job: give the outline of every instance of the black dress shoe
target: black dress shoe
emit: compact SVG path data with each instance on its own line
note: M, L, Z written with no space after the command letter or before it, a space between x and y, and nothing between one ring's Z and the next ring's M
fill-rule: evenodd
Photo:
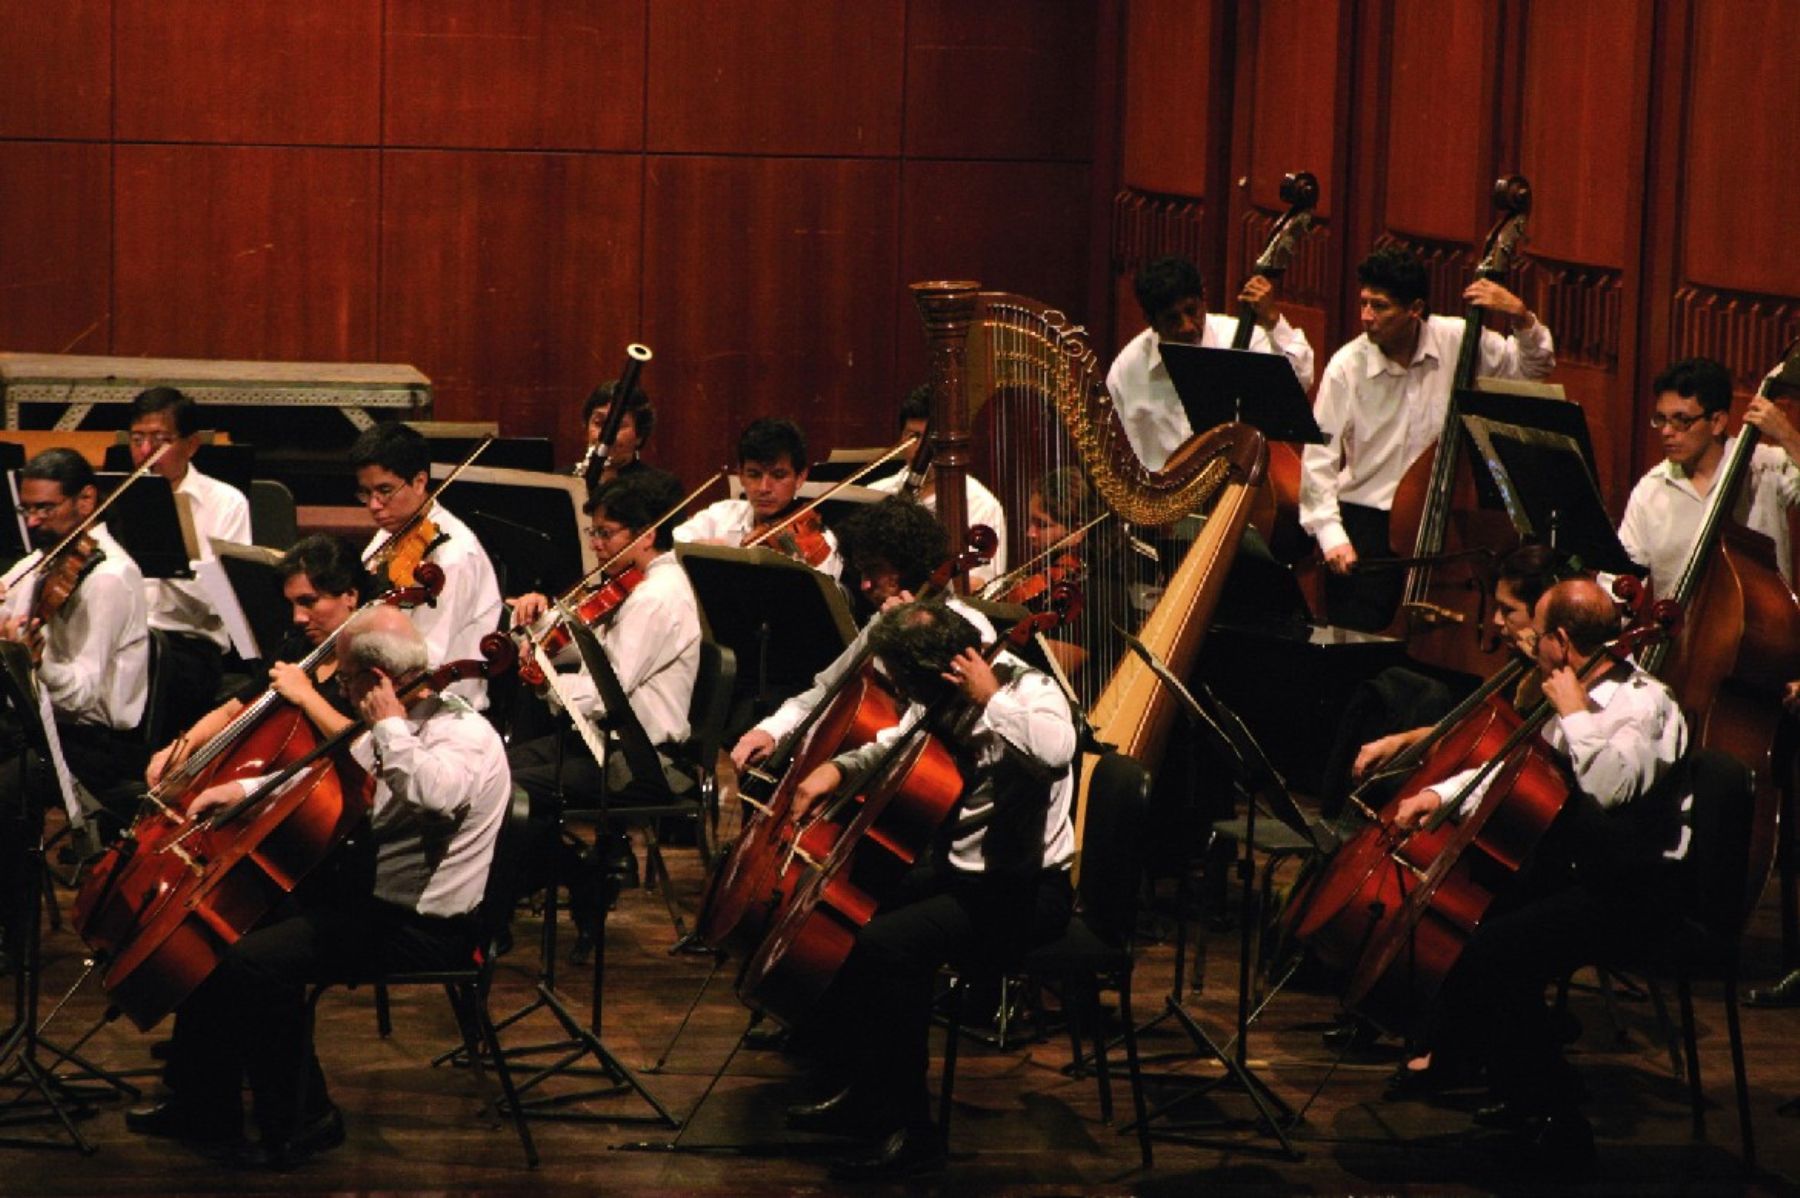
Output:
M1745 1005L1763 1008L1780 1008L1800 1006L1800 968L1789 973L1773 986L1754 988L1748 991L1744 999Z
M245 1144L234 1163L240 1167L266 1169L285 1172L298 1167L310 1159L343 1144L346 1138L345 1124L340 1110L332 1104L321 1114L309 1120L289 1139L274 1138L267 1135L258 1144Z
M1591 1125L1582 1115L1572 1109L1534 1118L1524 1126L1522 1146L1524 1162L1535 1170L1563 1177L1584 1172L1593 1165L1596 1153Z
M867 1101L859 1099L854 1086L847 1086L839 1092L817 1103L793 1105L786 1109L787 1124L793 1130L823 1134L867 1136L882 1129Z
M936 1128L928 1126L908 1126L893 1132L872 1146L870 1151L842 1158L831 1167L830 1174L835 1179L849 1181L904 1178L941 1169L948 1163L947 1149Z
M576 966L585 966L592 963L595 951L595 941L593 935L588 930L578 930L575 941L570 950L569 957L569 964Z
M168 1099L127 1110L124 1123L128 1131L138 1135L179 1140L201 1148L232 1149L242 1141L241 1128L230 1126L225 1120L201 1117L175 1099Z

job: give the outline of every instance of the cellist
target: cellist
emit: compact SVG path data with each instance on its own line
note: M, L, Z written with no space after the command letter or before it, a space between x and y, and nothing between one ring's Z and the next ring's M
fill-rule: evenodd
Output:
M1678 915L1685 888L1679 884L1693 799L1661 783L1687 748L1687 724L1669 688L1633 664L1619 662L1585 684L1578 675L1619 629L1614 600L1594 581L1579 579L1561 582L1540 597L1532 617L1543 693L1558 714L1544 729L1544 740L1567 761L1577 787L1551 833L1540 846L1530 874L1511 895L1501 898L1477 927L1439 990L1433 1048L1480 1060L1498 1104L1477 1114L1478 1121L1519 1131L1524 1158L1537 1165L1579 1167L1593 1157L1592 1130L1579 1110L1580 1082L1564 1059L1545 996L1547 983L1610 952L1654 935ZM1473 770L1401 800L1394 816L1398 827L1417 827L1470 779ZM1601 866L1619 861L1621 844L1636 852L1621 868ZM1473 810L1484 790L1478 787L1456 814Z
M1336 352L1326 367L1315 403L1315 414L1328 443L1304 447L1300 493L1300 524L1317 541L1325 560L1327 613L1330 623L1375 632L1390 624L1405 583L1404 571L1356 572L1358 560L1390 556L1388 520L1397 487L1409 466L1434 444L1445 419L1466 324L1460 319L1427 312L1428 279L1424 266L1409 249L1391 244L1372 253L1357 267L1362 334ZM1478 377L1544 379L1555 365L1553 339L1520 298L1491 280L1478 279L1465 290L1464 299L1510 317L1511 335L1483 331Z
M171 1098L127 1113L126 1125L134 1133L178 1139L203 1152L240 1164L282 1169L343 1143L344 1118L329 1098L312 1046L303 988L305 981L361 976L380 969L434 970L467 963L478 935L470 917L481 900L511 788L502 743L491 725L455 695L415 691L403 702L396 694L427 668L427 643L402 611L379 606L354 617L337 642L338 676L371 731L351 744L350 755L376 778L369 826L376 862L372 889L308 884L295 893L295 903L232 944L217 968L178 1009L166 1078ZM258 785L255 779L222 783L194 797L187 814L196 819L241 799ZM254 1144L244 1141L241 1091L247 1077L261 1138Z
M806 436L794 421L764 417L750 422L738 440L737 459L745 498L717 500L674 528L674 541L737 546L751 539L758 531L780 521L797 506L799 489L806 481L809 463ZM835 579L841 576L843 564L834 533L824 528L822 550L810 564ZM783 545L771 542L769 548L782 549Z
M930 730L955 754L965 789L933 848L901 883L901 898L866 924L818 1015L839 1091L817 1104L789 1110L795 1127L858 1137L866 1146L837 1163L833 1175L848 1179L904 1176L943 1165L946 1146L927 1116L927 1040L934 977L947 960L1004 967L1027 950L1062 933L1071 912L1073 758L1078 741L1067 702L1054 681L1003 652L991 668L980 654L975 627L944 605L914 602L886 612L870 635L876 656L911 705L900 722L870 744L821 766L800 783L794 802L800 816L920 721L932 703L954 692L961 697Z

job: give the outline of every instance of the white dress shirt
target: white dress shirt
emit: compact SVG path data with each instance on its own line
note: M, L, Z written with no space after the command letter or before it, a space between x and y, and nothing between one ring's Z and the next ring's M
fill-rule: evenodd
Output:
M747 499L726 499L710 504L673 529L672 536L676 542L716 541L735 546L740 545L756 524L754 509ZM843 562L835 534L826 528L823 536L830 547L830 555L816 568L835 579L842 576Z
M869 620L843 652L816 675L812 688L786 699L773 713L754 726L779 742L802 723L823 699L826 693L865 649L870 633L879 615ZM968 620L976 629L984 645L992 643L996 638L995 630L984 615L951 596L946 601L946 606Z
M443 568L446 580L435 604L413 607L409 613L412 623L426 641L429 665L434 668L450 661L481 658L480 641L486 634L497 631L502 603L491 560L470 528L440 503L434 503L428 517L439 528L442 539L424 558ZM462 696L479 710L487 707L485 679L462 680L446 689ZM388 536L379 532L364 550L364 557Z
M997 496L974 476L965 474L966 513L968 526L986 525L994 531L998 539L995 555L986 566L970 571L971 588L979 588L1007 571L1007 524L1004 508ZM906 475L903 470L869 484L870 489L898 495ZM920 496L919 502L925 509L936 512L935 491ZM961 546L952 548L960 552Z
M1665 459L1649 470L1632 489L1619 529L1620 542L1634 561L1650 569L1655 597L1663 599L1673 592L1685 568L1713 495L1701 496L1682 469ZM1740 524L1772 538L1781 575L1792 585L1793 577L1788 511L1800 504L1800 469L1783 449L1764 443L1756 446L1751 456L1748 478L1739 493L1734 516ZM1724 451L1729 456L1738 440L1734 437L1727 440Z
M148 690L148 642L144 580L135 562L100 522L89 531L103 557L90 568L48 626L38 676L59 722L128 730L137 727L143 718ZM0 608L8 617L29 616L39 587L20 585L9 592Z
M689 713L699 665L701 633L696 599L684 570L671 552L663 552L648 564L643 581L621 602L599 639L632 709L653 746L684 742L689 736ZM596 718L604 715L604 706L591 677L584 669L561 678L562 689L581 711Z
M191 465L174 491L188 497L195 532L199 543L199 561L212 558L211 538L239 544L253 543L248 499L235 487L206 475ZM230 640L222 621L198 580L159 579L145 581L150 626L175 633L203 637L224 650L230 650Z
M1067 700L1055 681L1003 651L994 664L1007 680L981 709L970 706L948 735L965 751L958 763L973 773L964 775L965 790L956 813L949 862L957 870L974 873L986 872L995 853L1026 851L1034 859L1025 863L1009 860L993 863L998 867L1026 865L1035 869L1063 869L1072 863L1075 847L1071 815L1075 784L1071 766L1078 744ZM996 801L1005 789L1017 799L1020 788L1045 803L1041 846L1001 846L988 844L988 829L997 816ZM910 704L899 723L879 733L874 741L833 760L847 778L873 764L895 740L918 725L928 712L925 706Z
M1130 443L1144 467L1159 471L1175 451L1194 434L1160 353L1160 339L1153 328L1146 328L1130 341L1112 363L1105 381ZM1304 333L1279 317L1271 330L1256 326L1248 347L1251 351L1282 354L1290 362L1303 390L1312 387L1315 355ZM1230 348L1237 330L1238 317L1210 312L1205 318L1200 346Z
M1300 524L1326 552L1348 543L1339 512L1339 500L1390 511L1399 482L1413 462L1437 441L1446 415L1465 326L1464 319L1433 315L1423 320L1413 361L1406 366L1389 359L1363 333L1336 352L1326 368L1314 406L1314 414L1328 441L1323 445L1304 446L1299 511ZM1506 338L1492 330L1483 330L1478 377L1541 379L1555 366L1552 334L1541 321Z

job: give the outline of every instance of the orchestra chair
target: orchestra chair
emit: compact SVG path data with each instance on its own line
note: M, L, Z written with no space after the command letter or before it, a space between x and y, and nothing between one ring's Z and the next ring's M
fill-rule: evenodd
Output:
M497 961L510 939L509 922L519 897L520 854L530 839L530 800L523 788L512 788L509 810L498 834L486 892L474 915L479 941L466 966L435 971L387 972L370 976L334 979L313 985L306 1004L309 1027L316 1022L316 1009L324 993L335 985L351 989L368 984L374 992L379 1033L384 1038L391 1032L390 988L408 986L441 986L445 991L463 1038L464 1055L474 1073L481 1110L492 1114L491 1126L498 1127L501 1106L495 1104L485 1070L491 1068L498 1074L505 1112L509 1113L529 1167L536 1168L540 1158L518 1099L509 1061L502 1049L488 1003ZM296 1102L296 1131L304 1103Z
M1076 911L1060 938L1031 950L1006 970L1006 975L1049 984L1061 993L1079 1061L1078 1024L1089 1021L1103 1121L1114 1119L1111 1078L1098 998L1102 988L1117 991L1142 1167L1152 1167L1152 1151L1131 999L1133 945L1144 864L1144 832L1151 778L1141 762L1117 752L1105 754L1096 767L1090 791ZM972 977L960 973L952 984L939 1107L940 1133L948 1141L959 1042L962 1001Z
M253 544L283 552L292 548L298 538L297 509L293 494L285 484L277 480L255 479L250 481L247 497L250 505Z
M1691 982L1716 979L1722 987L1744 1166L1754 1172L1756 1158L1740 1022L1738 983L1741 940L1757 903L1770 862L1751 860L1757 841L1757 807L1751 769L1722 751L1696 750L1684 761L1694 798L1691 845L1693 890L1691 911L1673 927L1603 964L1607 968L1648 978L1673 978L1677 986L1694 1138L1705 1139L1705 1103L1700 1072Z

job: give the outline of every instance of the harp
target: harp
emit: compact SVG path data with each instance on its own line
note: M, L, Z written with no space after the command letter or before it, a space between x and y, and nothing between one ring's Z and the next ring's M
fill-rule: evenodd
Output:
M1154 768L1176 714L1176 702L1145 664L1128 651L1118 629L1132 632L1181 676L1190 671L1241 539L1267 459L1263 435L1245 424L1220 425L1189 440L1158 472L1145 469L1132 450L1105 385L1105 367L1088 344L1085 330L1045 304L1013 294L980 291L978 283L914 283L929 345L939 512L955 539L963 530L963 472L972 470L997 493L1008 514L1009 562L1031 559L1030 514L1061 502L1060 522L1108 515L1091 533L1082 587L1086 604L1084 658L1069 680L1100 740ZM1079 845L1096 757L1081 761L1075 818Z

